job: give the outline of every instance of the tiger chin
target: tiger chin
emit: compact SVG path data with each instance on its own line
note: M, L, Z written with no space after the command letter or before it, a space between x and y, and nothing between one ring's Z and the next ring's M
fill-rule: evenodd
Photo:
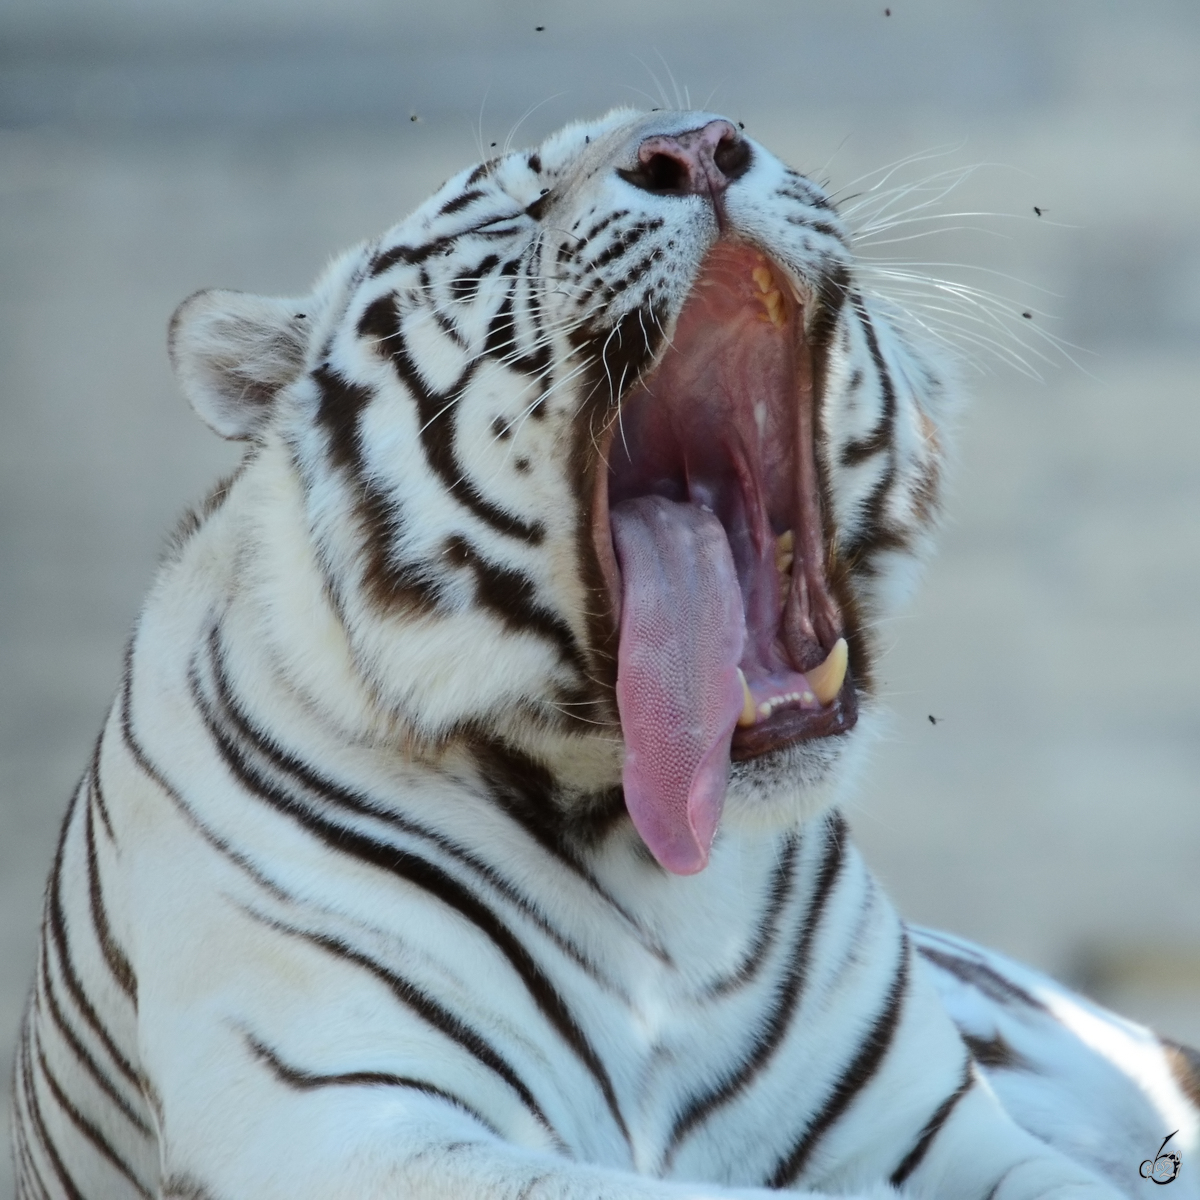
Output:
M139 620L117 697L67 816L50 878L38 968L15 1065L13 1145L20 1197L702 1198L805 1193L996 1200L1133 1195L1147 1186L1138 1169L1173 1128L1177 1196L1198 1194L1188 1166L1200 1133L1197 1057L974 945L902 923L854 850L837 808L876 722L874 628L906 596L935 529L952 380L859 280L851 235L828 194L719 115L620 111L459 173L399 226L338 259L309 296L287 300L205 291L183 302L170 325L170 355L184 393L218 434L248 442L243 464L182 527Z

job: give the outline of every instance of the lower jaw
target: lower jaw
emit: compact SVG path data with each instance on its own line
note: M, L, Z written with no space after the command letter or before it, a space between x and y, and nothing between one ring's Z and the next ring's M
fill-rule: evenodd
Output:
M822 710L779 709L768 719L752 726L740 726L734 730L730 755L732 761L747 761L777 750L817 739L846 734L856 725L858 714L857 694L852 679L848 677L841 691L831 704Z

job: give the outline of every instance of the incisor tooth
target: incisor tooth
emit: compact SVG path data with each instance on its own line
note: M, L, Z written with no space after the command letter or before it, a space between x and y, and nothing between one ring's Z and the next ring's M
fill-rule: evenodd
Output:
M753 726L756 722L756 713L755 704L743 672L738 668L738 675L743 691L743 707L737 721L737 725L743 727Z
M828 704L837 696L841 689L845 678L848 662L848 646L845 638L838 638L825 660L820 665L805 672L806 677L816 697L823 705Z

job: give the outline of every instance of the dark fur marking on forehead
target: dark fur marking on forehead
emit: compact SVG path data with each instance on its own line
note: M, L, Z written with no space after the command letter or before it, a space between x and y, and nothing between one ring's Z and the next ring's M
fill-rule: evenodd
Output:
M520 222L496 228L498 222L511 221L520 214L507 212L450 234L442 235L416 247L398 245L377 253L371 262L369 277L375 278L398 265L419 265L434 257L451 253L462 238L473 237L488 240L506 239L524 230Z
M456 413L458 400L477 368L479 360L471 360L451 388L437 393L425 383L410 355L400 327L394 294L387 294L373 301L364 312L358 324L358 335L376 342L379 352L390 359L400 380L416 403L420 428L420 439L428 463L450 494L477 517L499 532L535 545L542 541L546 530L540 522L528 522L499 508L483 497L467 478L456 452Z
M482 189L468 189L445 203L439 211L439 215L444 216L452 214L465 208L486 194Z

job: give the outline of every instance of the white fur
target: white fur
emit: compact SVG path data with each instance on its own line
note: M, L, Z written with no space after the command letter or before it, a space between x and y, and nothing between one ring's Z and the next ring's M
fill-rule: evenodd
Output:
M1113 1197L1099 1173L1124 1161L1091 1153L1078 1134L1091 1098L1071 1090L1072 1056L1110 1020L1062 1002L1037 1033L1062 1080L1062 1121L1035 1115L1058 1082L991 1085L973 1064L935 986L960 1025L987 1020L929 970L858 856L827 823L878 718L868 694L855 732L734 767L725 822L706 871L684 879L658 870L624 818L559 854L518 818L526 800L548 830L609 802L622 768L621 730L596 681L606 668L588 620L606 602L582 569L584 514L571 472L624 384L596 367L626 313L670 328L719 229L707 199L642 193L617 176L646 136L695 129L708 115L618 113L454 179L386 237L340 258L310 297L292 302L205 292L185 303L173 324L172 357L186 394L218 433L255 442L242 471L155 582L131 649L127 675L68 821L51 889L39 978L17 1063L16 1148L22 1195L242 1197L600 1198L766 1197L765 1182L879 1199L946 1097L965 1089L903 1187L921 1197ZM731 227L765 249L809 299L839 270L846 277L830 332L820 446L839 551L847 556L865 637L908 588L935 521L946 384L938 367L860 293L843 227L819 191L753 144L753 165L726 195ZM1197 1124L1154 1042L1126 1035L1105 1105L1124 1113L1144 1091ZM640 254L660 250L635 286L619 286ZM602 254L648 222L637 252ZM887 445L855 455L886 416ZM860 1059L865 1083L846 1083Z

